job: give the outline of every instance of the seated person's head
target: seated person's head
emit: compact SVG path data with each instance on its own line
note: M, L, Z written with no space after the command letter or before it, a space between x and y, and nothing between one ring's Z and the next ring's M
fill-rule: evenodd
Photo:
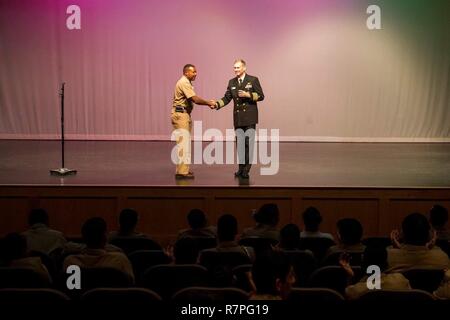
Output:
M2 256L1 260L7 264L14 260L23 258L27 256L27 242L26 237L18 233L11 233L7 235L2 239L2 253L1 251Z
M362 269L364 273L365 273L368 267L372 265L380 266L379 267L382 272L386 270L388 266L388 260L387 262L388 257L386 248L383 246L378 246L374 245L376 246L367 246L364 251L363 255L362 264Z
M318 209L314 207L309 207L304 211L302 216L305 228L305 231L316 232L319 230L319 226L322 221L322 218L320 213Z
M257 256L251 270L252 279L258 295L265 295L278 296L283 299L287 298L295 281L295 274L292 266L285 255L281 252L277 251L270 251L265 254Z
M448 212L446 208L440 205L435 205L431 208L430 213L430 222L434 229L442 229L446 224L448 220Z
M229 214L224 214L218 219L217 228L217 233L219 242L230 241L234 241L238 231L238 224L236 219L233 215Z
M299 227L295 224L286 224L280 231L280 247L284 249L297 249L299 248L300 238L300 231Z
M38 209L32 209L30 213L28 218L28 222L29 226L32 226L36 224L44 224L48 226L49 222L49 218L47 213L46 210L45 210L41 208L36 208Z
M279 212L277 204L269 203L261 206L261 208L254 214L254 218L257 223L266 225L275 226L278 224L279 218Z
M360 243L363 233L363 229L361 223L357 219L351 218L340 219L337 223L337 229L339 238L341 243L345 245L355 245Z
M82 228L82 236L85 243L88 248L97 249L104 249L107 239L107 227L106 223L104 219L99 217L89 218L83 225Z
M197 262L197 258L199 253L199 249L197 243L193 238L188 237L179 240L175 243L173 252L176 264L194 264Z
M128 208L122 210L119 217L120 231L121 234L125 235L133 233L135 229L138 222L138 214L136 210Z
M206 227L207 221L205 215L203 211L199 209L193 209L188 213L187 217L188 223L191 229L194 230L202 229L202 228Z
M403 240L405 244L420 246L425 246L430 239L430 225L426 217L419 213L413 213L404 218L402 225L402 230Z

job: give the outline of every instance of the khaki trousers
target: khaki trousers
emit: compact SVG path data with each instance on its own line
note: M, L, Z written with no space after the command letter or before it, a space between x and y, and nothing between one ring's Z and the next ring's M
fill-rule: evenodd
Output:
M171 120L174 131L177 147L177 155L178 159L176 167L176 174L182 174L184 175L189 173L189 166L191 162L191 139L192 123L191 118L189 113L183 113L172 111L171 116Z

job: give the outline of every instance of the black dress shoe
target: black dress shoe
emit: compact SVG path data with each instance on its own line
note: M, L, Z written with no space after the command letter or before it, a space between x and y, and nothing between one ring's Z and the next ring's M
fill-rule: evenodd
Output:
M243 171L241 170L239 170L235 172L234 175L236 177L240 177L242 175Z
M248 172L244 171L243 171L240 176L241 178L245 179L249 179L249 175Z

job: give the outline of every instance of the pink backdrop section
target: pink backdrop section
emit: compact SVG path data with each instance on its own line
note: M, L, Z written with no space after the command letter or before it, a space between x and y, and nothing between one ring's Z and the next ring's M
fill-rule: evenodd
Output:
M371 31L366 28L366 5L356 0L283 0L279 1L265 0L230 1L208 0L161 1L151 0L26 0L22 1L0 0L0 112L0 138L54 139L59 137L59 103L58 90L61 82L66 81L66 138L73 139L163 140L171 138L170 109L174 86L185 63L197 65L198 76L194 84L197 94L208 99L221 98L233 73L232 65L235 58L244 58L248 64L248 73L259 77L267 98L260 105L260 128L280 128L281 140L322 141L450 141L449 80L449 56L435 53L436 48L431 45L418 46L405 41L392 21L384 20L382 30ZM205 106L196 106L192 115L194 120L203 120L203 129L218 128L223 132L232 126L232 104L222 111L211 111ZM76 3L81 9L81 30L68 30L66 26L66 7Z

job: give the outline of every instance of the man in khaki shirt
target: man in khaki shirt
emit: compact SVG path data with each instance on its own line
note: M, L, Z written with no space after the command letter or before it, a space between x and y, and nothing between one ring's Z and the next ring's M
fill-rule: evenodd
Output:
M192 123L190 115L192 111L194 103L200 105L208 105L211 109L215 108L216 101L212 100L208 101L199 97L195 93L191 82L196 79L197 73L195 65L188 64L183 67L183 75L176 84L174 93L171 116L171 119L174 130L172 135L175 136L177 146L176 173L175 177L178 179L190 179L194 178L193 172L189 171L189 165L191 162L191 157L190 150Z
M105 250L107 238L107 229L106 222L100 217L89 218L83 225L82 230L83 239L86 243L86 247L80 254L70 255L64 260L63 266L65 271L70 265L76 265L82 268L111 268L119 270L128 276L130 280L134 282L134 276L132 266L126 255L120 252L112 252Z
M446 269L450 267L450 260L446 253L442 251L439 247L434 246L435 238L435 233L430 240L430 232L431 228L426 217L419 213L413 213L406 216L402 223L402 229L403 243L399 242L400 234L397 229L391 233L391 237L393 244L393 248L388 248L388 256L389 272L401 272L413 268L428 268L426 267Z

